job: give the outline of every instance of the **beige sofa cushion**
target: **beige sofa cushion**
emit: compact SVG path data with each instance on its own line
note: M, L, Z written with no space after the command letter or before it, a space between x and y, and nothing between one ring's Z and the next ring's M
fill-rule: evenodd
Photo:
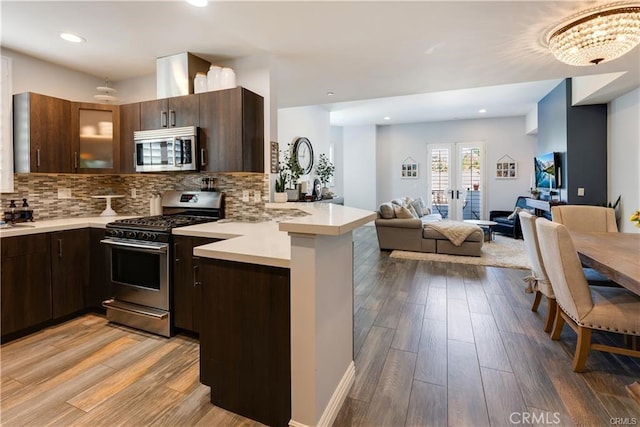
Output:
M423 227L423 238L429 239L444 240L449 240L439 232L432 228L428 227ZM479 229L470 234L465 240L465 242L483 242L484 238L483 230Z
M397 205L394 205L394 212L396 217L399 218L404 219L415 218L415 217L406 207Z
M387 203L382 203L379 208L380 216L385 219L390 219L395 218L394 206L389 202L385 202Z

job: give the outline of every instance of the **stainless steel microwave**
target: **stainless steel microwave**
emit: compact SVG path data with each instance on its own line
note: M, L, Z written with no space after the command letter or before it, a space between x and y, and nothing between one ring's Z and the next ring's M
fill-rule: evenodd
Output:
M198 129L194 126L170 128L134 132L135 154L135 168L137 172L197 171L197 151L198 147L197 140Z

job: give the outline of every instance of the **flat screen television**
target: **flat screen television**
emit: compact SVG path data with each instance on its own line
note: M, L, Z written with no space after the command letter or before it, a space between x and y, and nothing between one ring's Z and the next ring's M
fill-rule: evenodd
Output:
M534 160L535 182L536 188L545 189L554 188L556 189L561 187L561 179L560 156L558 152L554 152L538 156L536 156Z

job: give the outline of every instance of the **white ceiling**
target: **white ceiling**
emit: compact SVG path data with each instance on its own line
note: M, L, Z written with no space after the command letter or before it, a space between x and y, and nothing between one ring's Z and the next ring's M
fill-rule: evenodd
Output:
M279 1L213 1L207 8L195 8L182 1L48 1L40 2L2 0L1 4L2 46L115 82L155 72L156 58L188 51L212 61L256 55L269 55L273 64L277 104L280 108L308 105L324 105L331 111L333 124L387 123L381 117L390 116L390 123L520 115L527 113L561 78L627 71L616 83L599 92L599 103L639 85L640 52L638 48L618 60L591 67L572 67L558 62L541 43L542 35L561 19L595 4L587 1L408 1ZM75 45L63 41L57 36L60 31L71 31L86 37L87 43ZM481 107L488 109L484 116L477 112Z

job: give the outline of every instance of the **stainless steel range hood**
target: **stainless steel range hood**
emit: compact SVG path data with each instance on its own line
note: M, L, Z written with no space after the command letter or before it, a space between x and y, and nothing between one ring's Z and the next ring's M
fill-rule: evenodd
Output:
M157 99L191 94L194 93L194 79L197 72L207 72L211 64L207 61L199 57L188 52L157 58Z

